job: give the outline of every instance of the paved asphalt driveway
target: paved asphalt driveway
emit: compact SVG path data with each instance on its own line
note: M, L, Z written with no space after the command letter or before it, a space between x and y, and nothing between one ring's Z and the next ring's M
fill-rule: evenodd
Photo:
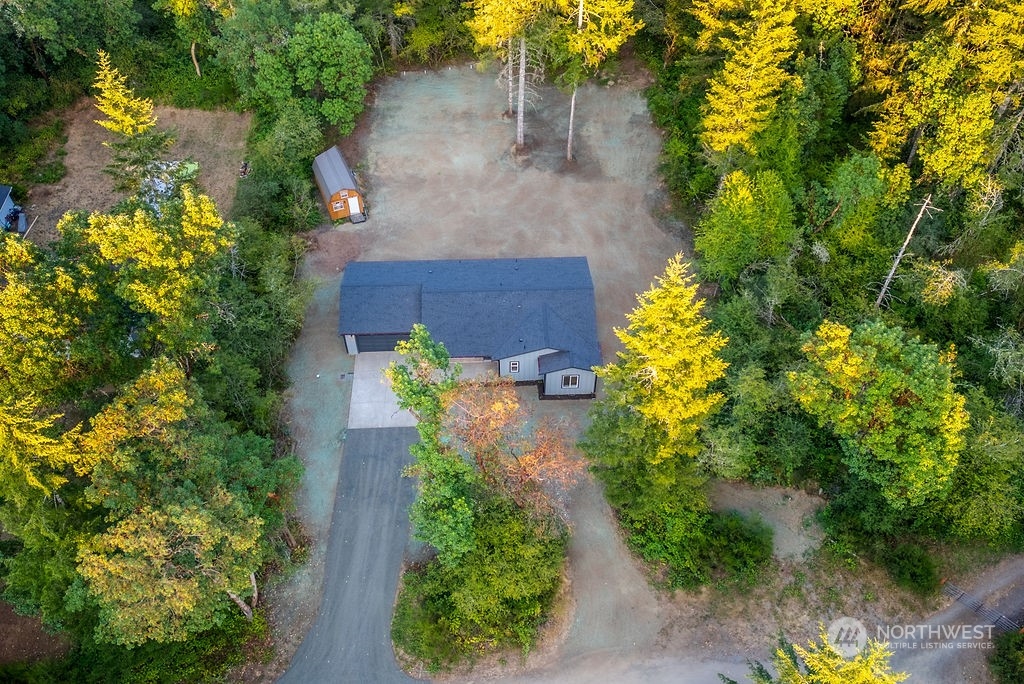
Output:
M418 439L415 428L349 429L346 437L326 561L327 565L323 599L316 622L301 644L288 670L279 682L290 684L414 682L396 666L390 640L390 623L402 558L409 542L408 508L414 497L414 482L401 476L401 470L411 460L407 448Z

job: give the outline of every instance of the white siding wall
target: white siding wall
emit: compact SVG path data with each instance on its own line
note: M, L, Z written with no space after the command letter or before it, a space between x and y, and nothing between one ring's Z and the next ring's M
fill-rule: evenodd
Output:
M538 361L539 357L556 351L555 349L546 348L543 349L499 360L499 368L498 372L500 376L508 376L518 382L523 382L534 381L542 379L538 369ZM519 373L514 373L510 372L510 362L519 362Z
M560 396L589 395L595 393L596 383L596 376L592 371L582 369L570 368L546 374L544 381L544 394ZM563 388L562 383L563 376L579 375L578 387L572 388Z
M346 348L348 354L352 355L356 355L358 352L355 335L344 335L345 344Z

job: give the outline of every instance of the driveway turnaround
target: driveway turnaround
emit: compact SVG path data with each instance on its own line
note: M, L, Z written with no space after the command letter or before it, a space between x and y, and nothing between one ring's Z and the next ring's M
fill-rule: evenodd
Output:
M401 476L402 468L410 462L409 446L418 439L415 428L349 429L345 444L326 559L327 565L323 598L315 624L305 638L280 682L291 684L414 682L397 668L391 645L390 623L402 559L409 541L408 508L414 497L414 482Z

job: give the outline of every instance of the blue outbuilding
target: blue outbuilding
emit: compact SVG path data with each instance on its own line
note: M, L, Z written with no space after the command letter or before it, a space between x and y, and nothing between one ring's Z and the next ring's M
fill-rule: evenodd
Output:
M21 207L15 204L13 196L13 187L5 185L0 185L0 227L5 231L16 231L23 236L26 232L26 217Z

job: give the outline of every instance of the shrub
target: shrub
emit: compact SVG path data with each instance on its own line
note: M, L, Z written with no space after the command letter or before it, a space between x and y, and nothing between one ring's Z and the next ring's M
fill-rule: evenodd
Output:
M56 183L67 173L62 159L49 160L50 155L55 154L66 141L63 130L64 126L62 119L56 118L50 122L30 130L25 138L0 160L0 178L15 189L15 195L23 197L29 185L40 183Z
M499 498L494 498L481 505L474 520L474 547L447 565L435 559L422 569L406 573L405 584L393 621L392 633L397 646L435 671L449 666L483 649L517 647L526 652L532 647L537 628L542 624L560 583L566 538L562 525L553 519L540 519Z
M450 664L457 662L466 655L464 645L452 638L450 630L439 618L437 611L427 604L428 586L429 582L426 576L426 568L420 568L407 570L403 576L403 585L397 600L392 623L392 640L406 654L423 662L430 672L437 673Z
M935 591L939 584L938 572L934 561L925 549L915 543L903 543L890 550L882 552L879 559L896 583L903 587L923 593L929 593Z
M995 642L995 649L990 658L989 664L993 676L997 684L1017 684L1024 681L1024 634L1018 633L1007 633L998 637Z
M707 525L709 518L707 513L689 507L667 504L660 509L637 516L622 517L622 523L629 533L628 544L647 561L665 563L668 583L670 587L692 587L708 582L708 569L704 561L703 551L707 544Z
M717 575L724 577L735 576L750 578L765 564L771 559L773 547L773 531L760 517L747 518L735 511L728 512L713 514L709 526L707 553L707 563Z

